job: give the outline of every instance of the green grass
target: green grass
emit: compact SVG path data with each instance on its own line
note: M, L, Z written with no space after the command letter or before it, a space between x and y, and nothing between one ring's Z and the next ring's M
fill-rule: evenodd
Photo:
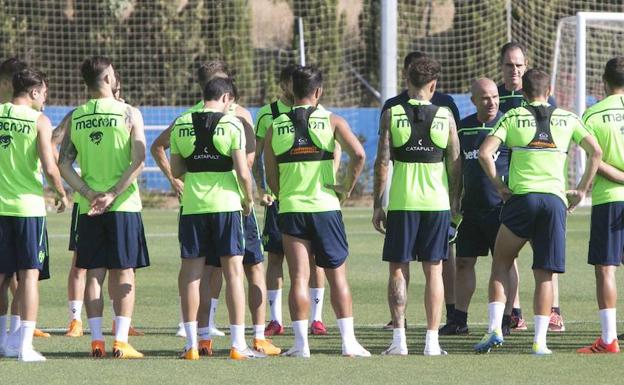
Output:
M216 356L196 362L183 362L175 358L184 341L174 336L178 321L177 270L179 266L176 212L171 210L146 210L143 214L153 266L139 271L136 308L133 323L148 334L144 337L131 338L132 344L147 355L146 359L132 362L109 359L95 361L88 357L89 335L76 339L64 338L60 330L67 325L66 278L71 259L66 249L70 214L52 215L48 218L52 260L52 279L41 284L40 327L56 330L51 339L36 339L35 346L49 358L46 364L23 365L8 359L0 359L0 374L3 384L32 383L60 384L129 383L195 383L201 381L213 383L340 383L344 384L381 383L491 384L509 383L536 384L617 383L624 373L620 355L583 357L574 353L575 349L592 341L599 333L595 301L593 271L586 261L590 210L581 209L570 217L568 223L567 273L560 277L561 303L567 329L562 335L549 335L549 346L555 351L552 357L534 357L529 354L533 332L518 333L507 339L503 347L486 356L474 355L471 349L484 332L487 315L486 285L489 276L490 258L480 258L478 265L478 286L470 311L471 336L457 338L443 337L440 344L451 354L447 357L423 358L424 332L423 279L420 266L413 264L408 311L408 344L411 355L407 357L382 357L378 354L391 342L391 332L381 330L381 325L389 320L386 299L387 266L381 260L382 236L374 232L370 221L371 209L349 208L344 211L350 245L349 276L353 294L356 334L363 345L373 353L372 359L348 359L340 357L340 340L328 294L325 302L324 317L330 333L328 337L310 337L312 358L308 360L279 357L251 362L232 362L227 359L229 337L216 340ZM526 248L520 256L521 276L521 296L526 317L531 322L532 278L530 248ZM292 332L287 328L287 335L274 338L275 345L287 348L292 344ZM225 303L221 301L217 319L221 328L227 329ZM110 321L110 307L106 304L105 319ZM283 318L288 319L286 297ZM107 336L108 349L113 337Z

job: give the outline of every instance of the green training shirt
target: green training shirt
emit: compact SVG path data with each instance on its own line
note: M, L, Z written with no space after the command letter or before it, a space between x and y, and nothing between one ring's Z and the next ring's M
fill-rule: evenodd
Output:
M589 131L596 139L603 151L602 161L620 170L624 170L624 95L611 95L587 109L583 115L583 121L586 127ZM619 202L624 201L624 185L613 182L602 176L597 174L593 183L592 196L592 204L596 205L613 202Z
M234 169L222 172L209 171L205 172L186 172L184 180L184 190L182 196L183 215L205 213L233 212L242 210L241 194ZM213 139L213 145L220 154L230 158L234 150L245 150L245 135L241 121L230 114L225 114L220 120L216 127ZM192 114L186 112L175 121L171 131L170 141L172 154L177 154L184 158L191 156L195 150L196 135L192 120ZM218 112L211 109L203 109L195 112Z
M132 163L132 141L126 121L126 113L130 106L112 98L92 99L75 109L71 118L71 140L78 152L77 161L81 170L82 179L95 191L104 192L114 187L124 173ZM109 211L130 212L139 212L142 208L137 181L135 180L127 189L118 195ZM88 200L80 195L78 201L81 215L87 213L90 207Z
M273 114L271 106L274 103L270 103L265 105L258 110L255 125L255 133L256 137L263 139L265 138L267 130L273 123ZM276 102L278 111L280 114L287 113L291 110L291 106L286 105L280 98Z
M7 216L32 217L40 217L46 215L45 203L43 197L43 187L40 161L37 146L38 131L36 123L41 114L27 105L0 104L0 215Z
M509 172L509 187L514 195L533 193L548 193L557 195L566 203L567 153L572 141L580 143L589 133L580 120L575 114L558 108L554 110L550 120L550 128L553 144L551 148L530 148L530 144L535 138L537 130L535 117L524 107L518 107L507 112L499 121L490 135L496 136L508 147L512 150ZM546 103L532 102L531 106L550 106Z
M279 179L280 191L279 195L280 207L280 213L297 212L323 212L340 210L340 203L336 193L324 185L332 185L336 183L332 159L325 160L290 162L279 163ZM321 109L316 109L310 116L308 122L308 133L315 147L324 151L333 152L335 147L334 129L330 121L331 112ZM283 114L273 121L271 145L276 157L289 152L295 144L295 130L293 122L287 114ZM307 108L311 106L296 106L292 109Z
M388 211L442 211L450 209L448 181L445 163L444 161L430 163L404 162L394 159L388 206ZM394 149L404 146L412 135L412 128L403 106L399 104L394 106L390 110L391 117L390 128L390 145ZM429 133L432 144L443 150L447 148L450 126L449 119L453 119L452 115L447 108L439 108L433 118ZM430 102L411 99L407 102L415 106L432 104ZM432 149L423 147L423 151L428 151Z

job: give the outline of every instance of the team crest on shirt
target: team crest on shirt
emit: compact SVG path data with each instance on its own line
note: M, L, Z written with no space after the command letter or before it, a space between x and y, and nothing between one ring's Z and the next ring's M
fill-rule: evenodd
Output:
M103 132L99 131L95 131L88 135L90 139L94 144L99 145L103 137Z
M0 137L0 146L5 149L11 144L13 137L10 135L3 135L1 136Z

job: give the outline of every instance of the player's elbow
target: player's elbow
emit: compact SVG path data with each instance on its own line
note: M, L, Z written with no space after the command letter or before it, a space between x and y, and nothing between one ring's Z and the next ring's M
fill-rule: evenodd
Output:
M355 162L359 164L363 164L365 162L366 158L366 154L363 148L359 148L354 151L352 158Z
M591 155L592 160L597 163L601 161L603 154L602 149L598 146L594 146L593 150L594 150L592 154Z

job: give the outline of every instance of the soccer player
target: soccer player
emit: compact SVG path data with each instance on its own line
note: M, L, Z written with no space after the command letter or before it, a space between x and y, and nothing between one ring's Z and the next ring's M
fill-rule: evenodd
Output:
M462 188L463 192L461 204L463 219L459 227L456 245L457 250L456 307L451 321L440 329L440 335L465 335L469 333L467 322L469 304L476 287L475 267L478 256L485 255L494 250L494 244L500 223L499 216L503 201L478 162L479 147L495 125L502 116L500 112L497 85L491 80L483 77L474 82L471 89L471 100L478 111L462 120L458 132L462 162ZM497 172L504 180L508 180L509 150L503 146L494 155Z
M298 67L292 75L294 101L292 111L277 117L266 132L264 155L268 185L280 202L278 220L291 281L289 304L295 339L293 347L283 354L287 356L310 357L308 335L310 258L314 258L316 265L323 267L330 285L331 302L335 312L342 339L342 354L348 356L361 356L366 357L371 355L357 341L354 333L351 295L346 275L346 262L348 247L340 209L340 202L348 198L364 165L366 153L344 119L326 110L316 108L323 91L322 73L316 66ZM336 185L333 152L337 140L350 158L345 180L342 185Z
M503 80L498 88L500 104L499 109L504 113L510 110L527 104L522 89L522 78L527 69L528 61L525 48L517 42L508 42L501 47L499 58ZM515 289L512 307L507 306L503 320L503 334L508 335L511 330L520 331L527 330L527 326L522 315L519 292L519 274L516 260L514 263L514 269L510 278L510 289L513 295ZM558 289L558 274L553 274L553 283L554 296L549 325L549 332L562 332L566 330L560 311ZM549 95L548 103L556 108L555 100Z
M445 297L447 323L451 320L455 307L455 290L454 286L455 282L455 256L453 247L451 245L448 257L443 263L444 298ZM406 102L410 99L408 92L408 69L410 64L416 60L427 55L419 51L412 51L405 56L403 65L402 74L406 88L398 95L387 100L382 107L381 114L393 107ZM447 108L452 114L456 124L460 121L460 117L459 110L452 97L452 96L435 91L432 96L430 102L434 105ZM452 218L451 228L449 228L449 241L453 244L453 239L456 235L455 222L454 218ZM394 328L392 319L383 328L391 331ZM409 287L409 273L406 277L406 286Z
M423 56L411 62L407 70L409 100L386 111L381 118L380 137L375 165L373 226L385 236L382 260L389 262L388 298L394 327L392 345L381 354L388 355L408 355L404 323L407 300L407 280L410 262L416 260L421 261L425 279L425 303L427 326L424 355L442 355L447 353L439 346L438 335L444 291L442 276L442 261L448 257L448 232L451 222L451 214L458 212L458 184L460 175L459 150L455 121L448 109L433 105L430 101L435 89L441 70L439 63L429 57ZM391 156L394 163L389 199L387 219L382 206L382 199L387 180L388 167Z
M284 255L281 234L278 225L278 215L279 203L265 185L264 166L262 159L265 135L268 128L279 115L290 112L293 104L292 85L292 72L300 66L294 64L289 64L281 70L279 83L282 93L279 99L262 107L257 113L256 128L256 158L254 172L256 183L261 200L261 205L265 206L265 220L263 232L263 245L268 254L268 260L266 277L271 320L265 331L265 336L280 335L284 333L282 318L282 304L283 266ZM310 332L314 335L327 335L326 328L322 320L325 274L322 267L317 266L311 259L310 270L311 321ZM340 161L340 150L334 149L334 168L337 169Z
M136 350L127 342L135 298L135 269L149 266L149 258L140 211L142 207L136 179L143 168L145 157L145 139L142 115L137 109L114 99L115 75L111 60L100 55L85 59L81 66L81 74L90 94L90 99L73 111L60 151L59 164L63 177L74 190L79 192L79 215L77 229L77 252L76 267L87 269L87 280L85 296L88 319L92 337L91 355L97 358L105 356L105 345L102 330L102 317L103 307L102 284L108 270L116 317L116 332L112 351L115 357L125 359L140 358L144 355ZM77 174L72 165L76 159L81 169L81 175Z
M179 285L187 343L181 358L194 360L199 359L197 335L197 316L199 307L200 283L206 263L214 264L211 259L219 259L225 276L227 301L230 320L231 342L230 359L239 360L261 356L246 345L244 334L244 313L243 256L244 252L243 215L251 215L253 208L252 182L246 159L244 127L238 119L226 113L234 97L234 87L230 78L215 77L206 84L204 91L205 106L202 110L183 115L176 120L171 129L171 174L178 179L184 177L185 185L182 197L182 211L180 217L180 233L182 261L179 278ZM239 185L243 194L242 203L239 191Z
M21 317L19 345L17 349L9 344L3 348L3 355L10 357L17 357L21 361L45 361L45 357L33 349L32 341L36 323L39 301L38 280L48 254L48 248L46 224L46 209L43 194L43 184L39 173L42 168L50 186L56 191L56 199L59 203L57 212L63 212L68 203L60 175L55 163L51 145L51 121L41 112L47 97L47 81L44 74L31 69L23 69L12 77L13 98L10 103L0 104L0 124L4 128L0 140L0 184L2 191L0 195L0 236L3 240L0 245L0 286L6 280L10 280L13 274L17 274L19 283L16 296L19 300L19 313Z
M622 137L622 122L624 118L624 57L615 57L607 62L604 70L603 81L607 97L586 110L583 116L583 120L587 128L596 139L603 152L602 160L599 165L592 191L592 208L588 263L594 266L596 281L596 290L602 334L592 345L577 350L580 353L619 353L616 319L617 287L615 274L617 266L621 265L624 252L624 228L621 223L624 212L624 141Z
M547 103L550 92L549 75L543 71L532 69L523 75L523 92L528 104L511 110L501 119L480 147L479 162L505 202L501 214L501 223L496 239L489 288L489 322L488 331L479 343L474 347L477 352L487 352L493 347L503 343L501 324L506 302L505 287L509 270L522 247L530 240L533 251L533 270L535 281L534 308L535 333L532 351L537 355L547 355L552 353L547 346L546 339L553 296L552 273L563 273L565 269L565 234L566 210L571 211L582 201L600 162L601 149L575 114L554 107ZM578 143L588 155L587 167L581 180L575 190L566 191L566 156L571 141ZM509 171L509 187L504 183L496 168L493 156L502 143L512 150Z

